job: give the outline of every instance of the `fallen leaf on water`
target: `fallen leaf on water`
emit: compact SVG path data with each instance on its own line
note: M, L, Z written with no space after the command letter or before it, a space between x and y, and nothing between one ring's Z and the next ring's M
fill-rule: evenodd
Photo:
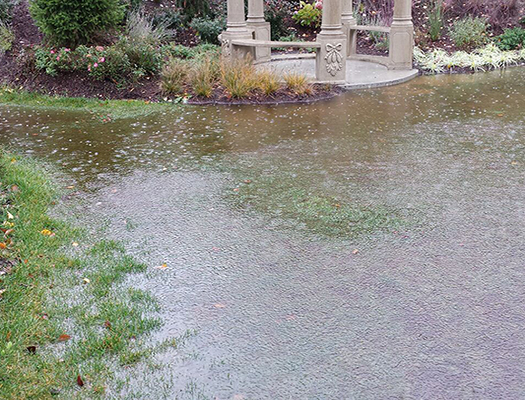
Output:
M355 255L359 253L359 250L358 249L354 249L352 253L353 254Z
M167 264L165 263L163 264L154 268L158 269L167 269Z
M67 341L71 338L70 335L64 334L63 334L59 336L58 341L62 342Z
M214 307L217 308L223 308L227 307L225 305L220 303L218 303L214 304Z
M84 382L81 376L79 374L77 377L77 385L81 387L84 386Z

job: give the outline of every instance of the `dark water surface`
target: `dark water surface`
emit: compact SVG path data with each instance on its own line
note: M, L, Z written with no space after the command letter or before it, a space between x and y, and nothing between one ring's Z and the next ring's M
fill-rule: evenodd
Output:
M108 235L125 240L130 250L152 267L149 276L132 283L153 291L161 301L164 326L154 339L177 336L194 329L183 348L158 356L158 370L122 373L129 386L119 398L246 399L525 399L525 69L514 69L503 73L419 78L407 84L376 90L349 93L332 101L310 105L266 107L185 107L168 113L104 123L90 113L35 110L0 105L0 145L43 158L61 167L83 192L80 222L105 221ZM335 209L351 207L391 214L380 227L371 222L365 234L338 230L320 217L332 204ZM361 222L347 218L342 223L361 227ZM168 269L154 269L165 262Z

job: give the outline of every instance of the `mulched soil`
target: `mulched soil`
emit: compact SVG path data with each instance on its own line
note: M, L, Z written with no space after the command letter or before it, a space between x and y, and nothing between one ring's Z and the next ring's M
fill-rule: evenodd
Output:
M324 85L313 85L313 93L309 95L295 95L286 90L280 90L271 96L267 96L261 93L255 93L248 98L238 99L231 99L222 89L216 89L210 98L198 97L194 97L189 100L187 104L200 105L232 105L255 104L264 104L269 105L297 103L311 103L331 99L344 91L341 88Z

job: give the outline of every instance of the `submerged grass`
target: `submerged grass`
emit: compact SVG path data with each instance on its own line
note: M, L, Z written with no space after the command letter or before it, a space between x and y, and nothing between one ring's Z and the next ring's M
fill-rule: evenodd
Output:
M56 197L56 191L45 173L32 161L19 158L5 152L0 152L0 222L2 230L0 244L0 399L103 398L114 376L115 367L136 363L153 351L145 342L148 333L160 324L160 320L147 316L158 309L156 301L147 293L121 284L128 275L144 272L146 267L128 256L118 242L101 240L93 244L86 234L64 222L48 216L48 209Z
M266 176L257 173L257 178L253 180L247 180L240 186L234 189L228 197L233 201L237 208L251 209L273 218L292 222L296 228L302 228L317 234L333 237L352 239L364 234L370 234L378 231L398 229L406 224L404 218L396 211L385 206L365 205L355 201L340 199L320 192L306 189L310 186L301 185L295 177L282 174L278 176Z
M73 111L77 110L88 111L103 119L111 120L140 117L172 109L177 106L170 103L155 103L139 100L106 100L52 96L44 95L6 87L0 87L0 104L7 104L33 108L56 109Z

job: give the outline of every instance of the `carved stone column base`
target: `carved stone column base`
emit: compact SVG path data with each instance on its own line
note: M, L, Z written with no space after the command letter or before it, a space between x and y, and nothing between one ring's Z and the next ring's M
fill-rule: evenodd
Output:
M264 22L255 22L247 21L247 27L250 32L252 32L252 37L256 40L271 41L271 28L270 23ZM266 47L259 47L255 49L254 61L259 62L263 62L270 61L271 57L271 49Z
M317 50L316 63L316 80L323 83L341 84L346 82L347 43L347 38L343 33L335 34L329 34L325 35L321 32L317 37L316 41L321 44L321 48Z
M390 34L389 69L400 70L409 70L413 68L414 31L412 22L405 22L407 21L398 22L394 21L392 24Z
M232 46L232 40L252 39L253 38L251 34L248 30L245 30L240 32L232 32L224 31L219 37L221 45L223 58L232 60L243 59L247 57L255 58L253 48L242 46Z

